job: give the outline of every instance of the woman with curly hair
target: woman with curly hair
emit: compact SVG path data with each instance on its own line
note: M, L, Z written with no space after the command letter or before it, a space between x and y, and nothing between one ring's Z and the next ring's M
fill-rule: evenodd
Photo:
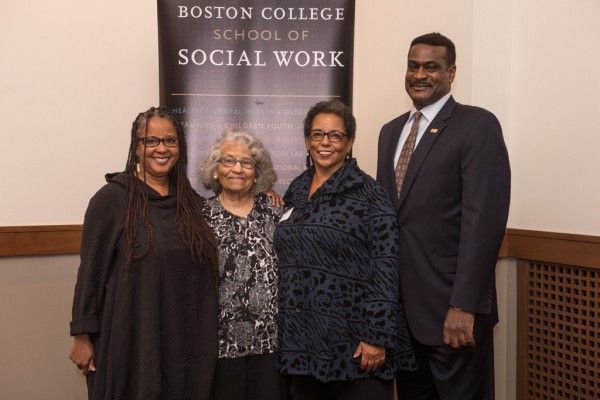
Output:
M281 372L292 376L294 400L360 400L368 398L390 400L394 397L393 380L397 369L412 369L414 361L399 291L398 235L394 208L382 186L359 168L352 154L356 131L356 121L349 107L336 100L316 103L308 112L304 122L304 137L307 150L307 169L292 182L284 196L287 210L278 224L273 238L279 261L280 281L279 285L278 364Z
M286 398L286 380L281 377L275 368L275 354L277 303L277 260L272 243L273 232L281 212L263 192L271 188L277 178L268 152L257 137L247 132L226 130L214 143L200 170L205 187L213 190L216 196L207 200L204 206L205 218L214 231L219 247L219 356L214 385L215 400L282 400Z

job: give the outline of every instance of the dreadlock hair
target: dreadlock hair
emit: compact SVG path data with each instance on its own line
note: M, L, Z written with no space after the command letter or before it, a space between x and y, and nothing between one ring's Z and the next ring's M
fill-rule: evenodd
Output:
M152 224L149 217L149 208L148 195L145 187L146 177L138 174L140 162L142 166L142 171L145 171L145 156L140 160L137 154L137 150L140 136L146 136L149 122L151 118L163 118L171 122L175 128L179 142L179 159L169 174L169 179L174 182L177 190L176 201L176 215L175 222L182 239L192 253L192 260L199 263L203 260L208 264L211 275L215 278L218 265L218 253L215 236L203 216L197 194L192 187L186 175L187 165L187 146L181 123L177 117L167 109L163 107L152 107L146 111L138 115L132 125L130 147L125 170L127 177L127 211L125 225L125 233L128 247L126 254L125 279L126 279L133 259L141 258L152 248L156 254L153 242ZM134 243L141 222L148 236L146 246L139 254L135 254Z

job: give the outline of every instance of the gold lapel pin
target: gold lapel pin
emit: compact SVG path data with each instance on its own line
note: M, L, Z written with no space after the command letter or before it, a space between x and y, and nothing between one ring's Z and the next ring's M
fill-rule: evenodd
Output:
M430 130L430 133L438 133L438 129L434 128Z

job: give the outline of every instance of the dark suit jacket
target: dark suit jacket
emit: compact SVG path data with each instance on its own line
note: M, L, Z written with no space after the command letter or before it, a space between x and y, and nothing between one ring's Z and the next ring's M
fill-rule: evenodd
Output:
M416 339L427 345L441 345L445 315L451 305L475 312L475 341L480 333L498 322L495 286L495 268L507 221L510 195L510 170L508 156L499 122L493 114L481 108L461 105L451 97L428 127L413 153L398 200L396 193L393 159L401 131L409 116L409 112L384 125L379 136L377 177L393 200L397 211L401 245L401 289L410 328Z

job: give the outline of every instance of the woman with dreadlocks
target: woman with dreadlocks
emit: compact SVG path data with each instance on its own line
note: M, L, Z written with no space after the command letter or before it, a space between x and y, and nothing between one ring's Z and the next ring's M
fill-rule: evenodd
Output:
M70 358L87 377L89 399L209 399L218 352L216 273L218 253L214 236L202 215L203 200L192 188L186 176L187 158L186 143L180 122L166 108L152 108L138 115L133 124L129 154L125 172L106 175L107 182L90 201L84 220L80 265L75 290L70 331L74 338Z

